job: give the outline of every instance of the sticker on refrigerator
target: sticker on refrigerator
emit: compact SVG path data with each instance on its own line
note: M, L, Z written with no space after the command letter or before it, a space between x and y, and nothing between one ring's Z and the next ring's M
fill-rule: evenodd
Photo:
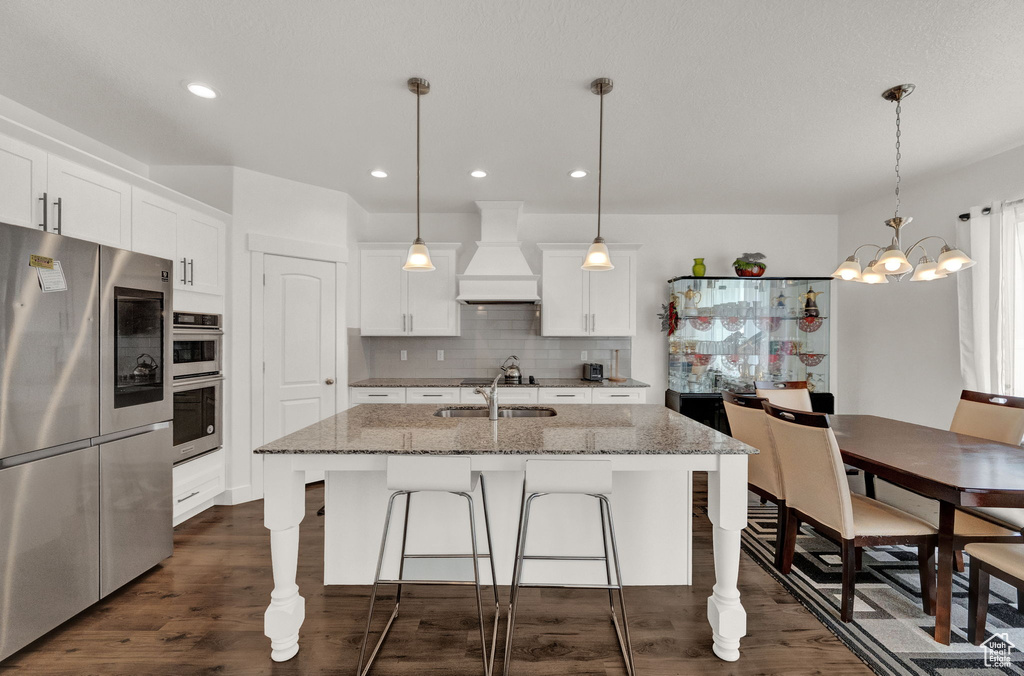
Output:
M45 293L67 291L67 283L61 265L60 261L51 261L52 267L50 268L36 267L37 274L41 290Z
M32 267L52 270L54 266L54 260L51 258L39 255L30 255L30 260L29 265Z

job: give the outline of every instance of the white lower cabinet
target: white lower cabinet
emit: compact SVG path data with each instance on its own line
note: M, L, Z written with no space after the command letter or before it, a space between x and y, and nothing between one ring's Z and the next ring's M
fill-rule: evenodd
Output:
M499 405L537 404L538 400L538 388L532 387L512 387L510 388L499 388L498 393L498 399ZM483 395L476 393L474 388L462 388L460 400L462 404L473 404L482 405L486 403Z
M538 389L538 403L547 404L587 404L592 403L591 392L591 388L582 387L568 388L548 388L542 387Z
M459 403L459 388L445 388L406 388L405 404L454 403Z
M173 490L173 522L175 526L203 511L212 505L214 499L225 490L225 450L219 449L212 452L174 467L172 472Z
M592 391L592 403L597 404L639 404L646 403L646 392L648 388L610 388L604 389L594 388Z

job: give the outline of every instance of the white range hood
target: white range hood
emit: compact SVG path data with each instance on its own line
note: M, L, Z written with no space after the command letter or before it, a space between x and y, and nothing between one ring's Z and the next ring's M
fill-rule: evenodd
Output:
M477 243L477 248L464 274L458 276L459 286L458 301L466 304L539 303L538 286L539 275L533 273L522 251L518 235L519 223L523 201L476 201L481 214L481 239Z

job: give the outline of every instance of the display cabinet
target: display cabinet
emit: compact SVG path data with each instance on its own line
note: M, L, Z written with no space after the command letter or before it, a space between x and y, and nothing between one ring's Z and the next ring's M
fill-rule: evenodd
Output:
M717 429L728 431L721 405L721 391L754 392L754 381L807 381L814 409L831 413L833 405L829 379L830 326L830 278L775 278L693 277L685 276L669 280L669 301L666 322L668 330L668 385L666 405Z

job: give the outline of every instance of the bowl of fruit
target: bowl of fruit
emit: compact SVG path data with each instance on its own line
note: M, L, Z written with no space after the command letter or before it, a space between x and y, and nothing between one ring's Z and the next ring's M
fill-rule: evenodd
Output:
M765 273L766 265L762 262L766 257L760 253L745 253L733 262L734 272L740 277L760 277Z

